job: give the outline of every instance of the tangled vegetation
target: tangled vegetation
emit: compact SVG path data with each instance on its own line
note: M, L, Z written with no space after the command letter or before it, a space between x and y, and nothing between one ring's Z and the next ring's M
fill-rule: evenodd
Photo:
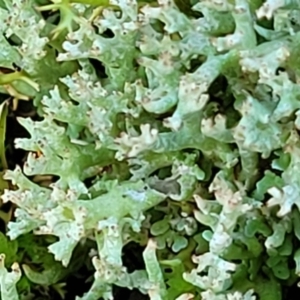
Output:
M75 300L192 300L290 300L296 295L300 270L300 0L144 0L0 0L0 145L1 179L0 288L2 300L60 299Z

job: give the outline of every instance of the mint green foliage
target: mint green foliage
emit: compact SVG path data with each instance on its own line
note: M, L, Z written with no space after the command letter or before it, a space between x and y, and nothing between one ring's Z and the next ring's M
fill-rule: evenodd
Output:
M11 267L11 271L9 273L7 270L4 265L5 259L5 254L1 254L0 259L0 277L1 297L3 299L10 299L15 300L19 299L18 293L16 288L16 284L20 279L21 275L21 271L18 264L14 263Z
M20 73L0 74L1 91L18 99L33 100L39 116L38 120L27 117L18 118L18 122L28 131L29 137L15 139L15 148L27 151L26 163L11 170L7 170L4 176L14 187L3 192L2 200L16 205L13 218L7 225L7 236L0 235L0 287L2 300L26 299L38 289L55 290L62 298L68 294L64 284L85 265L93 276L80 279L91 284L91 288L76 296L78 300L113 299L113 286L135 289L155 300L186 300L191 299L224 300L285 300L285 289L298 282L300 274L300 155L299 132L300 126L299 52L300 38L300 1L268 0L201 1L165 0L152 1L120 0L84 0L70 1L0 0L0 68L21 68ZM124 264L125 247L137 242L143 249L144 269L133 270ZM51 183L41 184L36 179L50 176ZM9 273L5 267L14 265Z

